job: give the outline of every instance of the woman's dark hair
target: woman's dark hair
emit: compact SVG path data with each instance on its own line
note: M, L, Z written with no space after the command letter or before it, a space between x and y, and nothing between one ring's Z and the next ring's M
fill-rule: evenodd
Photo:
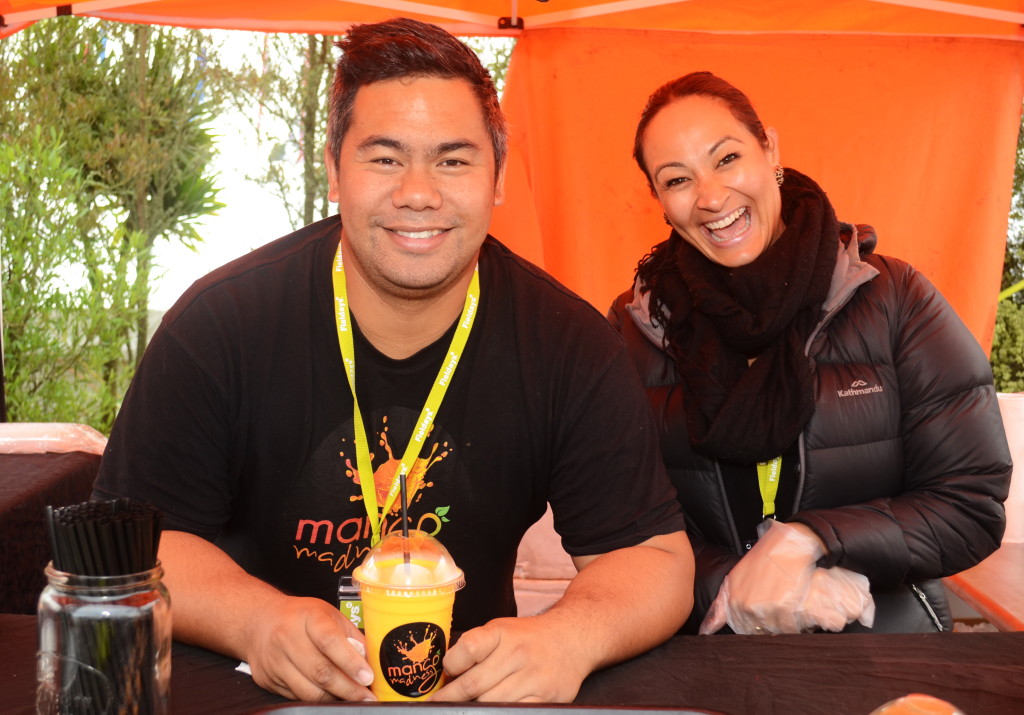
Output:
M501 171L507 152L507 125L500 108L495 88L489 73L472 50L439 26L404 18L399 18L378 23L353 26L336 46L343 51L337 63L331 92L327 140L330 154L335 164L339 158L342 141L350 125L354 101L360 87L377 82L407 77L434 77L465 80L471 87L479 103L493 146L497 172Z
M761 121L746 95L730 83L707 71L699 71L690 73L664 84L651 95L642 113L636 130L633 154L634 158L647 179L650 189L654 194L654 184L646 166L643 150L644 135L649 124L660 111L673 102L694 95L709 97L723 101L737 120L744 125L751 134L757 138L765 148L768 144L768 139Z

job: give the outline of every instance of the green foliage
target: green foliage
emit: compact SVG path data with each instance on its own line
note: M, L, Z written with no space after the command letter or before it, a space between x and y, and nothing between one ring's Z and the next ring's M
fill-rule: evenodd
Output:
M78 200L87 191L78 167L69 164L61 135L51 128L47 133L37 125L18 142L0 142L0 233L2 237L5 370L10 419L17 421L50 421L85 422L108 428L104 416L113 414L130 379L131 367L122 357L118 334L130 328L136 316L130 311L108 311L111 305L131 305L133 288L130 271L90 274L81 237L96 220L93 211ZM138 248L142 240L136 235L126 235L119 229L107 235L107 241ZM122 256L128 253L119 245L114 252Z
M1024 280L1024 119L1022 119L1021 130L1018 136L1012 197L1003 277L1000 289L1004 290ZM1024 306L1024 291L1019 291L1010 298L1019 306Z
M1024 392L1024 308L1009 300L999 302L991 360L996 387L999 392Z
M997 390L1004 392L1015 392L1024 391L1024 290L1020 290L999 302L990 360ZM1024 117L1022 117L1021 128L1018 136L1012 200L1001 290L1005 290L1020 283L1024 278Z
M500 98L503 92L509 63L515 44L515 38L499 37L464 37L460 39L464 42L479 56L481 61L490 72Z
M218 209L214 176L207 170L215 149L207 124L216 108L204 92L210 75L202 35L193 31L120 24L66 17L39 23L0 43L0 64L10 76L0 87L0 146L9 160L0 162L0 183L6 185L0 221L4 239L4 302L7 313L21 304L23 321L4 327L10 418L85 422L106 432L148 337L148 302L153 244L160 238L176 239L193 247L201 240L193 221ZM33 307L29 285L39 292L39 304ZM20 282L8 286L8 273Z

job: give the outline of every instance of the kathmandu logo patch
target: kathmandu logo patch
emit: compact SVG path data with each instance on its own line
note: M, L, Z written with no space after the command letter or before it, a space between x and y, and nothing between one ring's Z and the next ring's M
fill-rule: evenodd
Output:
M884 392L884 388L879 385L869 385L864 380L858 379L853 381L848 389L841 390L837 390L837 393L840 398Z
M382 640L379 653L381 673L387 684L397 693L405 697L416 698L429 694L440 682L443 671L443 659L446 652L446 641L444 631L434 623L414 622L392 629Z

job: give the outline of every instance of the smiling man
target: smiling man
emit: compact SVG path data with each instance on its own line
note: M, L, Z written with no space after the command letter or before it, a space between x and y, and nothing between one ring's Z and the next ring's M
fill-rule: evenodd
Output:
M228 264L195 284L166 316L139 369L111 435L95 491L97 498L128 496L155 502L166 516L160 554L174 606L174 637L249 661L256 682L268 689L301 700L372 699L363 637L337 610L337 581L358 565L376 535L401 527L398 506L387 501L396 465L411 444L409 525L436 534L466 573L467 586L456 598L453 629L464 634L443 660L450 681L435 697L442 700L570 701L588 673L658 644L677 630L691 609L693 561L677 502L663 470L645 397L618 336L593 308L487 235L492 207L502 200L506 129L491 80L473 53L442 29L407 19L354 27L343 41L332 93L327 156L330 195L340 212ZM543 615L516 619L512 579L518 541L550 503L565 547L580 570L561 600ZM446 388L440 400L430 396L435 383Z

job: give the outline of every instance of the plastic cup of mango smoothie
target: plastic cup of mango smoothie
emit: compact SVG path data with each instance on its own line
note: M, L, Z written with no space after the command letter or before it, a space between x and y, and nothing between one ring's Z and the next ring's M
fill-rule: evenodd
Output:
M448 648L455 593L465 585L464 575L443 545L425 532L410 529L407 536L396 530L383 538L367 555L362 564L353 571L353 580L358 583L362 595L367 654L374 676L371 690L380 701L420 700L438 689L443 683L443 658Z
M870 715L963 715L963 712L950 703L926 694L913 693L888 702L873 711Z

